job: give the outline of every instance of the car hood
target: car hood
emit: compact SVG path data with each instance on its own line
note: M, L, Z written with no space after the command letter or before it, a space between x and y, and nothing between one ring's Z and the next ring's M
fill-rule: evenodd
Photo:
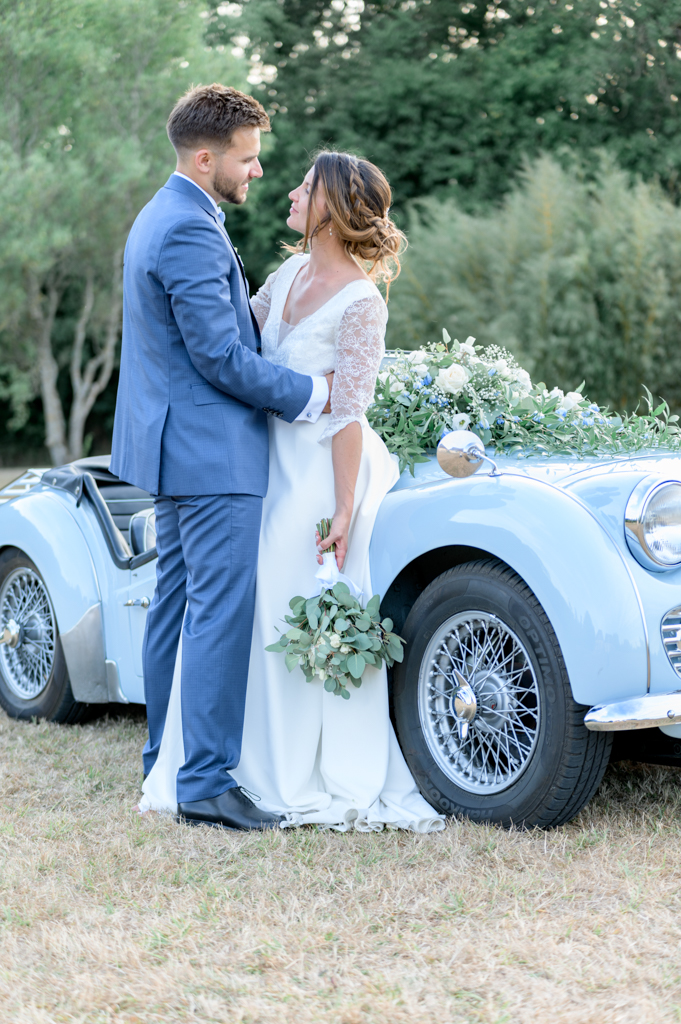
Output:
M627 486L626 477L641 478L650 474L681 480L681 453L644 453L633 456L595 456L582 458L531 456L520 458L516 456L496 455L492 449L487 449L487 453L497 464L499 472L527 477L566 489L583 489L577 485L603 478L610 478L617 489ZM404 470L393 491L443 482L449 478L440 467L434 453L428 462L416 465L413 476L408 470ZM484 464L478 472L478 476L484 476L489 470Z

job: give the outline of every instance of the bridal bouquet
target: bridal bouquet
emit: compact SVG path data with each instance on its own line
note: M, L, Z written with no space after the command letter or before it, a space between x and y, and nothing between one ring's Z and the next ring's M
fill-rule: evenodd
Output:
M483 348L470 336L465 343L453 340L444 329L442 342L409 353L398 351L378 377L374 403L366 413L372 427L381 435L389 450L400 457L400 470L428 460L427 450L436 448L442 434L454 429L471 429L484 443L501 453L523 455L609 455L651 449L680 450L681 444L678 416L672 416L664 400L655 407L651 393L644 387L646 411L619 415L590 401L583 393L584 382L575 391L566 393L556 387L549 391L543 382L535 384L508 350L493 345Z
M319 677L327 691L346 699L350 697L349 684L359 688L367 665L378 667L384 660L389 667L403 660L403 640L393 632L393 622L390 618L379 619L380 596L375 594L364 608L351 589L357 592L351 582L345 580L335 567L335 555L329 551L322 571L316 575L322 582L320 593L309 598L296 596L288 603L292 614L284 617L290 627L277 642L265 648L268 652L283 653L289 672L299 665L309 683ZM323 540L329 535L330 520L323 520L317 527ZM328 556L334 560L331 566Z

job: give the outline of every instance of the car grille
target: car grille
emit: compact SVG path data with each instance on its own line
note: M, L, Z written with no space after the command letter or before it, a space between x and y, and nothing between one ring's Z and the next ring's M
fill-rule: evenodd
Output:
M681 676L681 605L668 611L662 619L661 628L662 639L668 657L677 675Z

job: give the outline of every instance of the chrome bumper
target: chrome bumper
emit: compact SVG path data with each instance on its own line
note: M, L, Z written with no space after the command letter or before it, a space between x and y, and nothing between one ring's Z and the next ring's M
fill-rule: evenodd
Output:
M595 731L620 731L650 728L674 724L681 724L681 690L665 694L648 694L614 703L594 706L583 719L588 730Z

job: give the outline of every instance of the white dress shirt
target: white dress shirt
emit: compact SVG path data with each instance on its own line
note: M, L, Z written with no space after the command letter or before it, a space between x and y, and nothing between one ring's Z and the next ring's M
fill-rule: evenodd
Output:
M311 376L313 386L311 396L307 404L300 414L296 417L296 421L305 421L316 424L329 399L329 384L324 376ZM178 170L174 174L193 184L207 197L217 213L221 212L214 198L192 179Z

